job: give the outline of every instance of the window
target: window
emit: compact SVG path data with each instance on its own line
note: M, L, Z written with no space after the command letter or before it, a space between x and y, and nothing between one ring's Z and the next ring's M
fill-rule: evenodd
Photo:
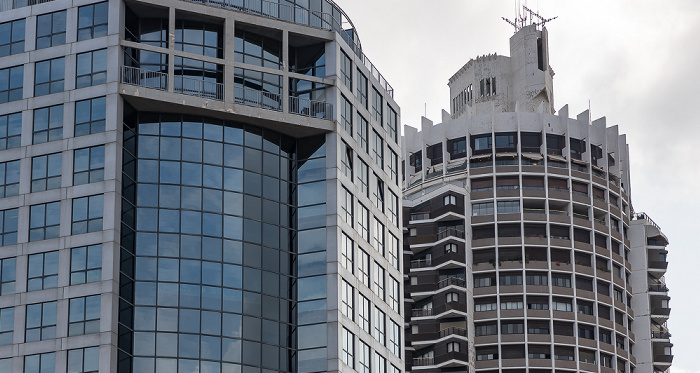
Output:
M384 160L383 162L384 155L383 138L375 131L373 131L373 140L372 144L373 144L372 148L373 152L372 157L376 164L382 169L383 169Z
M390 232L388 236L389 238L389 242L387 245L389 253L389 262L392 266L398 270L400 270L399 263L399 242L397 238Z
M353 227L353 222L354 212L353 214L354 201L352 193L343 187L342 197L341 204L341 216L346 223Z
M60 213L60 202L49 203L36 205L30 207L30 217L29 242L54 238L59 237Z
M79 185L97 182L104 180L104 169L105 149L104 145L75 150L74 155L74 166L73 185Z
M373 204L381 211L384 212L384 182L374 173L375 187L372 197Z
M209 23L187 20L177 19L175 27L175 49L179 51L183 51L215 58L223 58L223 31L221 26Z
M445 245L444 250L445 248L445 253L456 253L458 252L458 248L457 244L453 243L449 243Z
M0 104L22 99L23 93L23 82L24 68L21 64L20 66L11 67L0 69ZM20 132L16 132L17 138L17 144L14 146L10 146L9 141L6 147L0 146L0 150L19 146L19 136ZM11 137L11 132L14 136L15 132L9 131L10 127L8 126L8 131L6 135L3 130L0 134L0 138L5 137ZM3 126L2 119L0 121L0 130ZM6 122L9 118L5 118ZM18 113L17 115L22 115Z
M0 24L0 57L3 57L24 52L25 46L25 18Z
M26 356L25 355L24 362L24 373L47 373L55 371L55 353L48 353Z
M95 295L93 296L83 297L70 299L69 306L69 318L68 335L70 336L90 334L99 332L100 326L100 307L101 295Z
M14 307L0 309L0 346L9 345L13 344L14 328Z
M276 69L281 69L282 59L282 45L280 41L254 33L239 29L236 29L234 42L235 52L235 61L258 66Z
M50 47L64 44L66 39L66 10L37 16L36 48L37 50Z
M35 66L35 85L34 96L40 96L64 91L65 59L64 57L63 57L37 62Z
M340 63L340 67L341 77L343 83L352 93L352 62L348 56L345 52L341 51Z
M358 159L359 170L358 171L358 185L360 189L360 193L368 197L369 197L369 168L367 164L363 161Z
M505 133L507 134L500 133L496 133L495 137L496 145L497 150L500 148L511 149L516 147L517 139L515 133Z
M98 50L89 52L81 53L77 55L76 77L76 88L80 88L102 84L106 83L107 73L107 49Z
M103 216L103 195L92 196L73 199L72 232L72 234L79 234L99 231L103 229L103 224L102 220Z
M56 153L47 155L39 156L32 158L32 173L31 192L36 192L61 188L62 153Z
M383 127L383 99L381 95L377 89L373 87L373 95L372 110L372 114L375 120Z
M385 300L385 271L383 267L376 262L375 263L374 267L373 290L374 292L380 299Z
M354 249L354 244L351 238L343 232L341 239L341 265L351 273L354 273L354 269L353 262L354 257L353 253Z
M475 304L475 312L479 312L494 311L497 309L496 303L485 303L483 304Z
M459 302L459 294L454 292L449 292L451 293L447 293L446 298L446 302L448 303L455 302Z
M501 301L500 306L501 310L518 310L523 309L523 302L521 301Z
M27 305L26 312L25 342L30 342L57 338L56 337L56 327L57 301L41 303Z
M600 341L608 344L612 344L612 336L610 331L606 331L602 330L599 333L599 339Z
M498 328L496 324L488 324L484 325L476 325L475 328L475 335L477 336L481 336L494 335L498 334Z
M365 152L369 153L369 127L368 123L362 116L358 114L358 141L361 147Z
M476 136L473 138L474 144L474 150L477 151L482 151L487 150L492 148L492 138L490 134L488 135L484 135Z
M0 198L3 198L18 195L19 191L20 162L19 160L18 160L16 161L12 161L0 163Z
M398 219L399 203L398 197L389 189L389 198L387 212L390 222L397 226L399 225Z
M368 106L368 81L365 75L361 73L359 69L357 71L357 81L358 79L356 95L358 99L367 110Z
M49 107L42 108L34 110L33 131L33 143L38 144L63 139L63 104Z
M358 310L358 317L359 325L365 332L369 333L371 332L370 311L371 307L369 299L368 299L361 294L359 295Z
M352 135L353 133L353 109L351 103L345 97L341 95L341 122L345 131Z
M389 276L389 304L392 310L398 313L402 312L401 311L400 306L400 286L398 281L391 276Z
M484 287L495 286L495 279L491 277L475 277L474 280L474 287Z
M589 315L593 316L593 307L592 303L586 302L579 300L577 300L577 312L583 314Z
M388 168L388 172L391 178L395 185L398 185L399 180L398 177L398 156L393 150L389 149L389 156L387 168Z
M520 212L520 202L518 201L498 201L497 204L498 212L499 214L518 213Z
M386 346L386 317L385 313L380 310L381 309L374 307L374 326L373 335L376 340L382 345Z
M343 280L341 287L342 297L341 312L347 317L352 320L354 320L354 313L353 309L354 305L354 289L347 281Z
M375 351L375 358L374 371L377 373L386 373L386 359L380 355Z
M375 250L381 254L384 255L384 225L379 222L379 220L375 218L373 227L372 232L373 234L372 245Z
M553 286L566 287L570 288L571 286L571 279L569 276L553 275L552 276L552 284Z
M358 367L357 371L360 373L371 373L371 364L370 347L365 343L363 341L359 341L358 362Z
M78 11L78 41L101 37L107 35L108 15L108 1L80 7Z
M456 205L456 200L457 202L456 196L452 195L446 195L448 196L444 196L443 201L444 205Z
M526 276L526 284L529 285L536 285L547 286L548 284L548 276L545 274L529 274L527 275Z
M593 340L595 340L595 337L593 328L591 328L579 326L578 330L578 334L579 338L583 338Z
M518 285L522 285L522 275L501 275L499 279L500 285L503 286Z
M5 259L0 259L0 295L4 295L11 294L15 292L16 271L16 258L7 258Z
M368 254L363 250L358 248L358 277L362 283L366 285L369 289L370 283L370 258Z
M58 287L58 277L59 255L58 251L54 251L52 252L35 254L29 255L28 260L27 287L27 291L34 291Z
M341 172L351 181L353 181L354 173L353 164L354 160L354 156L352 148L348 144L343 141L342 144L341 165Z
M67 373L97 373L99 370L99 346L72 350L68 350L68 366Z
M400 336L400 329L399 325L392 320L390 320L389 344L389 350L395 355L400 358L401 356L401 352L402 348Z
M345 364L351 368L355 368L354 349L354 334L348 331L347 329L343 328L342 339L342 360Z
M459 352L460 350L460 344L457 342L450 342L448 343L447 344L447 349L448 353L451 352Z
M70 284L73 285L101 281L102 253L102 245L92 245L92 246L72 248L71 250Z
M524 334L523 324L521 323L503 323L501 326L501 334Z
M369 235L369 210L361 204L358 203L358 231L361 237L365 239L368 242L370 242Z
M75 136L81 136L105 131L106 105L106 97L99 97L91 99L75 102Z
M553 299L552 304L552 310L557 311L572 312L572 306L571 301L567 301L563 300Z
M472 216L489 215L493 215L494 213L494 206L493 202L488 202L486 203L476 203L472 204Z
M397 130L398 122L398 116L395 110L389 106L388 107L389 111L388 126L388 130L389 138L391 138L394 142L398 143L398 128Z

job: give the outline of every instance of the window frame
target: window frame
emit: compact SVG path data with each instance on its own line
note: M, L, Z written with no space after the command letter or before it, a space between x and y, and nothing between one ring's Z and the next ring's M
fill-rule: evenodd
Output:
M31 158L32 167L31 178L31 192L39 192L49 190L57 189L61 188L62 180L62 153L53 153L37 156ZM39 162L44 163L42 166ZM44 174L37 174L41 172Z
M0 75L8 74L6 79L8 83L7 87L0 87L0 104L10 102L17 101L23 99L24 89L23 91L24 83L24 65L20 65L16 66L10 66L0 69ZM0 146L0 150L7 149ZM8 116L17 113L9 113ZM12 147L19 147L19 142L17 145Z
M19 195L20 171L20 160L8 160L8 161L0 163L0 198L4 198Z
M71 234L74 235L95 232L103 230L104 200L104 195L102 194L88 196L75 198L72 200L71 229ZM77 208L81 208L78 212L81 214L76 217L76 212ZM83 210L82 206L75 204L81 204L85 202L85 207ZM85 225L85 230L80 226L84 223ZM99 212L99 216L92 214ZM84 214L84 220L82 218ZM99 228L97 225L99 222Z
M52 251L50 252L38 253L29 255L27 263L27 292L36 291L58 287L59 257L59 251Z
M64 104L59 104L51 106L39 108L33 110L33 135L32 139L33 145L50 142L63 139L63 126ZM46 122L44 127L43 118L37 116L37 114L41 115L46 110ZM45 134L46 140L40 139L38 138ZM37 129L37 124L41 125L41 128Z
M34 97L44 96L56 93L64 92L65 88L65 57L56 57L58 58L49 59L36 62L34 72ZM42 77L39 71L48 71L47 81L43 79L39 80L40 77Z
M78 10L77 41L87 40L105 36L108 34L109 10L108 1L81 6ZM90 8L89 24L82 24L83 20L87 21L88 14L82 15L86 18L81 18L81 14L83 11L87 12ZM100 10L106 10L106 14L102 15L96 15L96 10L98 10L98 5ZM103 22L99 23L95 22L96 18L99 20L104 17ZM89 30L89 35L84 34Z
M0 44L0 51L7 47L7 53L0 53L0 57L4 57L16 54L22 53L25 51L26 21L23 17L22 19L19 19L0 23L0 31L2 30L3 26L9 28L9 34L7 31L3 32L7 35L8 42L4 44Z
M70 277L70 285L74 285L95 282L100 282L102 277L102 244L97 244L94 245L71 248ZM84 250L84 263L78 263L78 259L80 259L80 252ZM77 276L78 274L82 275L82 280L77 280ZM95 267L95 263L99 263L99 265Z
M105 144L91 147L78 149L74 150L73 165L73 186L87 184L104 181L105 157ZM79 160L84 152L87 152L87 161L86 168L78 164ZM78 177L84 174L87 174L87 181L79 180ZM96 164L92 165L94 161Z
M38 204L30 206L29 242L37 241L56 238L60 236L60 222L61 218L60 214L61 204L60 200L41 204ZM38 221L34 219L36 213L41 215L41 225L35 225ZM39 232L40 229L41 235L33 239L32 231ZM55 214L50 217L55 219L48 220L48 213Z
M107 48L95 50L76 54L76 67L75 88L78 89L107 83L107 73L108 57ZM80 65L84 63L89 63L89 72L85 72L87 71L85 66ZM103 67L104 70L95 70Z
M64 10L37 15L36 20L35 49L38 50L65 44L66 42L67 20L67 11ZM42 32L40 35L40 28L44 27L48 25L47 33ZM63 17L61 26L61 20L56 18ZM48 39L48 44L43 41Z
M51 301L47 302L30 304L26 306L25 331L25 342L30 342L47 340L56 338L57 318L57 301ZM40 320L38 324L32 323L30 327L31 318L34 318L34 316L38 316ZM30 313L34 312L39 312L39 315L34 315L30 317ZM29 333L34 333L38 332L37 336L32 335L31 338Z
M78 115L75 116L74 131L74 136L76 137L88 135L96 133L100 133L106 130L106 96L100 96L78 101L75 102L75 112L78 113L83 112L87 110L87 118L79 118L89 120L78 122ZM88 108L79 108L79 106L88 105ZM82 129L86 127L88 128L87 133ZM103 113L98 109L104 109L104 113Z
M97 294L84 297L72 298L69 301L68 332L68 336L72 336L94 334L100 332L101 294Z

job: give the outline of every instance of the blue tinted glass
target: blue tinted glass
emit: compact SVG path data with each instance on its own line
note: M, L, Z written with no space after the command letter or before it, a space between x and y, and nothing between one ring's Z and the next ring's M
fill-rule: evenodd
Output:
M308 300L326 298L326 275L314 277L304 278L299 279L297 283L298 293L298 300L301 301Z

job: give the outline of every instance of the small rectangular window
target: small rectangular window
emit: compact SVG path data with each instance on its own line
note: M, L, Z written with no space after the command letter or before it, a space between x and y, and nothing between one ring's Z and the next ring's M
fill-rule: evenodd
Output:
M358 79L356 96L362 105L367 109L368 107L368 81L365 75L361 73L359 69L357 71L357 81Z
M34 291L52 288L56 288L58 285L58 277L59 255L57 250L52 252L42 253L29 255L28 260L27 287L27 291Z
M72 230L72 235L99 231L103 229L103 194L73 199Z
M21 161L18 160L0 163L0 198L3 198L18 195L19 193L20 162Z
M97 373L99 370L99 347L91 347L87 348L68 350L68 373Z
M358 166L359 164L357 183L360 189L360 193L368 197L369 197L369 167L365 162L358 158Z
M65 58L63 57L53 59L37 62L35 66L35 80L34 95L35 97L64 91L65 65Z
M25 48L25 18L0 24L0 57L3 57L24 52Z
M341 59L340 63L341 71L341 78L345 86L352 92L353 87L352 84L352 62L348 56L345 52L341 51Z
M370 333L371 329L370 315L370 311L371 305L368 299L361 294L359 294L358 311L358 317L359 325L365 332Z
M372 111L374 119L382 126L384 125L383 120L383 98L377 89L373 87L373 100Z
M341 265L351 273L354 273L354 243L350 237L343 232L341 239Z
M99 97L91 99L79 101L75 102L75 136L81 136L105 131L106 107L106 97Z
M362 249L358 249L358 277L362 283L366 285L369 289L370 283L370 258L368 254Z
M398 116L396 112L392 107L388 106L389 112L388 124L388 128L389 138L391 138L394 142L398 143Z
M47 353L39 354L35 355L25 356L24 361L24 373L38 373L55 372L55 353L51 352L52 353Z
M343 96L341 94L341 122L345 131L352 135L353 132L353 108L349 100L348 100Z
M375 162L379 167L381 169L383 169L384 161L383 162L384 154L384 147L383 138L375 131L373 131L373 135L372 148L373 152L372 157Z
M102 84L106 83L107 73L107 49L102 49L94 51L77 54L76 71L76 88L80 88Z
M7 258L0 260L0 295L6 295L11 294L15 292L16 270L16 258ZM0 212L0 217L2 216L2 212Z
M342 332L342 357L343 363L345 363L348 367L353 368L355 367L354 348L355 339L354 338L354 334L348 331L347 329L343 328Z
M354 289L347 281L343 280L341 287L341 312L347 317L351 320L354 320Z
M341 210L343 220L347 223L352 227L354 226L354 211L353 213L354 207L354 199L352 193L347 190L348 189L343 188L341 204Z
M32 158L32 169L31 192L36 192L61 188L62 155L61 153L55 153Z
M14 328L14 307L0 309L0 346L9 345L13 344ZM0 369L2 366L0 364ZM10 370L6 372L10 372Z
M0 69L0 104L14 101L22 99L23 91L24 65L11 67ZM7 147L0 146L0 150L11 147L7 143ZM12 147L19 147L19 142L17 139L17 145ZM0 119L0 130L2 127L2 122ZM3 133L0 133L0 138L2 137ZM9 131L7 135L9 137ZM17 134L19 138L19 132Z
M102 245L91 245L93 246L79 247L71 249L70 280L70 284L73 285L101 281L102 255Z
M37 50L54 46L65 44L66 36L66 10L37 16L36 47Z
M372 202L380 211L384 212L384 184L382 180L374 173L375 187L372 196Z
M394 181L394 184L398 186L399 180L398 176L399 172L398 161L398 156L393 150L389 149L389 156L387 168L392 181Z
M108 31L108 1L99 3L83 6L78 9L78 41L86 40L106 36Z
M97 182L104 180L105 152L105 147L102 145L89 148L75 150L74 155L74 166L73 185L79 185Z
M30 206L29 242L54 238L59 237L60 215L60 202L53 202Z
M341 155L341 170L344 175L353 182L354 172L353 164L354 162L354 156L353 149L348 144L343 141L342 143L343 147L342 148L343 152Z
M175 27L175 49L179 51L183 51L215 58L223 58L223 30L222 26L210 23L190 20L185 20L177 19ZM259 48L258 54L263 53L267 59L272 57L270 50L270 45L266 45L264 52ZM279 54L274 59L278 64L279 58ZM237 49L243 47L237 46ZM249 47L250 51L254 49Z
M358 141L362 149L367 153L369 153L369 127L368 123L362 116L358 114Z
M25 342L31 342L52 339L56 339L57 309L57 302L55 301L42 303L26 305L25 336Z
M53 106L37 109L34 110L33 131L33 143L38 144L63 139L63 104Z
M101 295L95 295L93 296L83 297L70 299L69 306L69 318L68 335L71 336L98 333L100 328L100 309Z
M376 340L382 345L386 345L386 317L385 313L380 310L381 309L374 307L374 324L373 335Z
M383 267L376 262L375 262L374 266L373 289L374 292L380 299L385 300L385 271Z

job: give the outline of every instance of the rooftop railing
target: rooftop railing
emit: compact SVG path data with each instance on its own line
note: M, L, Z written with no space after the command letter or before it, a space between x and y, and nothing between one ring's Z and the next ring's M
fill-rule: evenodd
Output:
M4 11L14 9L45 3L53 1L54 0L0 0L0 11Z
M273 93L241 86L235 86L234 91L234 103L253 107L257 107L271 110L280 111L282 110L282 100L280 95Z
M121 73L121 83L139 86L149 88L160 90L167 90L168 75L165 73L127 66L122 66Z
M175 78L175 84L174 91L178 93L222 101L224 100L224 84L222 83L207 81L201 79L197 79L176 75Z
M332 104L320 101L316 101L295 97L289 97L289 111L290 113L302 115L315 118L333 120L333 108Z

